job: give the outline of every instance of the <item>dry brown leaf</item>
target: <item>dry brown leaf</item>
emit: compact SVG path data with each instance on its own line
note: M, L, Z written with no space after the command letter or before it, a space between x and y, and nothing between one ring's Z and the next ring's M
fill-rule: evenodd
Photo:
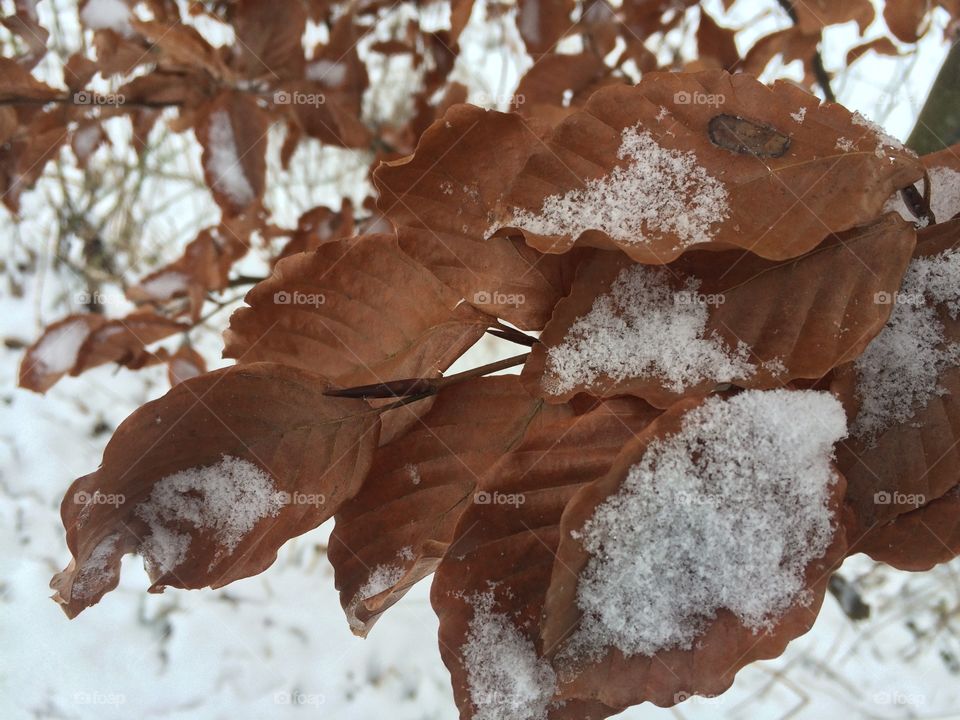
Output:
M915 408L911 417L891 425L875 436L851 437L838 446L837 463L848 482L847 501L855 515L851 525L851 538L888 522L898 515L912 511L938 498L960 482L960 404L960 367L951 364L941 371L937 384L944 392L931 395L923 406ZM952 221L921 230L914 258L931 257L960 246L960 221ZM851 363L838 370L830 389L845 400L852 427L861 413L861 400L858 393L858 371ZM947 343L960 343L960 320L952 317L947 307L937 307L937 319L943 324L943 335ZM914 298L906 297L896 302L914 302ZM912 380L903 377L903 382L907 387ZM929 304L930 300L924 297L923 304Z
M317 372L346 387L435 374L445 369L484 333L492 319L464 304L425 270L400 252L392 235L372 235L326 243L313 252L292 256L278 262L271 277L255 286L246 296L247 307L235 311L225 334L224 356L238 359L242 363L266 361L277 362Z
M769 259L787 259L808 252L830 233L842 231L875 218L892 191L918 179L923 172L919 160L907 150L894 148L861 120L837 104L826 104L790 83L779 82L768 88L749 76L708 70L700 73L652 73L635 86L611 86L594 93L583 112L575 113L556 128L545 146L535 150L507 194L497 221L489 224L485 235L499 228L521 228L528 244L545 253L564 253L576 244L623 250L637 262L667 264L691 247L742 248ZM721 147L710 140L709 125L717 115L734 116L752 124L762 123L789 137L789 149L779 157L759 157ZM624 195L631 196L631 208L621 205Z
M846 59L846 64L850 65L869 51L872 51L880 55L893 56L899 56L899 51L895 44L887 37L881 37L858 45L852 48L847 52Z
M926 0L885 0L883 12L884 19L891 32L900 40L907 43L914 43L925 33L927 24L925 20L932 4Z
M234 53L233 64L239 74L248 78L263 78L271 83L277 79L302 76L305 61L301 39L306 27L307 14L304 5L297 0L273 0L267 3L260 0L242 0L234 5L230 19L236 33L237 40L233 48Z
M183 345L172 355L167 359L168 371L168 377L171 387L181 382L203 374L207 371L206 363L202 355L188 345Z
M228 216L238 215L248 210L262 199L265 184L267 136L270 120L254 98L247 94L227 91L205 107L196 130L197 139L203 147L202 159L205 179L217 202Z
M798 26L794 25L786 29L775 32L758 39L745 56L742 67L743 71L755 76L759 76L774 57L781 55L784 66L798 59L804 64L805 74L809 76L811 72L811 61L817 51L820 38L820 34L804 34ZM808 82L805 76L804 83Z
M960 553L960 486L956 486L945 494L922 507L897 516L885 524L877 526L866 532L851 548L852 553L863 552L875 560L886 563L898 569L912 571L926 571L940 563L948 562Z
M489 596L489 611L505 616L533 657L540 656L539 624L560 534L559 521L568 501L578 489L605 474L623 445L634 438L660 413L645 403L631 398L618 398L601 403L582 415L562 417L529 433L520 446L504 456L481 480L479 497L491 502L470 504L460 520L453 545L437 571L431 594L433 606L440 619L440 654L451 673L455 699L464 720L480 715L474 701L483 699L481 686L471 693L471 676L463 653L477 612L477 597ZM597 720L613 714L615 710L598 703L574 701L563 707L553 707L547 716L552 720ZM486 697L487 713L496 708L505 711L511 707L512 697Z
M523 376L529 391L552 402L564 402L582 391L602 397L633 393L664 409L683 397L704 394L729 381L747 388L772 389L798 378L819 379L836 366L856 358L886 323L892 307L874 300L897 291L915 245L915 234L911 226L891 212L876 223L835 236L804 256L784 262L767 261L746 251L690 252L666 268L634 264L623 254L599 251L581 267L569 296L561 300L524 368ZM674 314L673 337L646 335L662 313ZM601 319L577 322L599 307L612 308L620 324L614 328L604 310ZM648 316L633 303L634 293L642 285ZM711 360L705 368L700 352L732 358L728 364ZM721 371L725 366L741 375L707 376L704 372ZM700 332L689 331L687 323L703 323ZM649 353L642 368L634 364ZM615 286L621 275L632 279Z
M75 376L95 367L110 363L114 363L133 369L165 360L165 355L147 351L146 346L180 332L187 330L190 326L150 312L137 312L120 319L109 320L91 331L77 351L76 363L71 369L70 374Z
M75 481L63 500L61 511L73 560L51 583L57 600L70 618L95 603L118 583L121 556L132 551L144 555L153 593L167 586L182 588L218 587L263 571L273 562L282 543L319 525L359 490L377 443L379 419L362 401L324 397L325 378L300 370L266 363L219 370L179 383L163 397L141 407L121 424L108 444L99 470Z
M483 110L466 104L453 107L422 135L414 156L380 165L373 177L379 192L378 207L397 228L401 248L477 308L527 329L543 327L572 272L569 260L546 257L526 246L521 240L496 237L484 240L484 234L495 215L506 183L519 171L531 150L539 144L536 128L518 115Z
M9 57L0 57L0 102L7 103L18 99L39 100L46 100L59 95L58 91L46 84L34 78L28 69Z
M26 350L19 369L19 386L40 393L45 393L64 375L76 366L80 348L92 332L108 321L103 316L94 314L74 314L48 326L41 337Z
M631 467L640 460L651 445L680 431L684 414L698 405L698 400L683 400L663 414L622 450L607 475L579 489L566 505L560 525L559 542L541 626L543 644L558 668L560 700L596 701L618 710L645 701L663 707L675 705L693 695L717 696L731 686L736 672L751 661L779 656L790 640L808 631L814 622L832 570L841 563L847 546L843 524L837 521L841 511L844 488L843 477L835 472L836 480L829 493L835 528L831 543L823 556L809 562L803 575L807 591L806 600L797 600L765 630L751 631L728 608L720 608L712 618L705 619L706 625L689 650L675 649L659 651L653 656L639 654L626 657L619 649L610 648L599 658L564 659L565 642L580 623L581 613L577 600L578 580L590 557L575 532L580 531L602 502L617 492Z
M342 603L354 633L365 636L382 613L401 599L411 585L433 572L445 553L460 515L473 501L475 487L486 470L521 441L524 435L549 422L572 413L564 407L548 407L526 394L515 375L483 377L454 385L440 393L432 407L411 431L377 450L362 492L339 509L328 549Z
M803 2L791 2L797 17L797 25L804 34L819 34L824 27L851 21L856 21L862 36L875 17L875 10L870 0L844 0L840 2L833 0L803 0Z
M575 24L570 18L576 4L573 0L518 0L517 15L517 26L529 54L536 58L541 55L553 52L558 41L574 28Z

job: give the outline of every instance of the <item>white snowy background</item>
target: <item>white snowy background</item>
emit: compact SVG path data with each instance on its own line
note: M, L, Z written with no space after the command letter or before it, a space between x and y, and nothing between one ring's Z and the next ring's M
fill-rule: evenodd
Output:
M79 240L61 229L64 217L83 214L106 239L134 235L138 252L116 251L128 282L178 255L199 228L217 221L217 209L202 186L198 147L191 138L155 128L146 179L137 174L126 119L108 123L113 145L100 148L85 176L67 148L34 190L25 194L19 218L0 209L0 374L0 677L0 718L384 718L418 720L457 717L447 675L436 644L437 622L428 602L429 582L422 582L382 618L366 641L354 638L347 628L324 551L330 525L289 542L270 570L217 591L175 591L147 596L148 582L137 557L126 557L119 589L71 622L49 598L48 580L68 559L57 507L71 480L95 469L113 428L133 409L167 390L166 374L158 367L136 373L107 367L61 381L45 398L15 387L19 356L44 325L82 307L84 285L71 268L82 264ZM924 574L899 573L854 556L842 570L872 609L870 620L851 622L830 595L812 632L792 643L783 657L743 669L731 691L715 699L694 698L672 710L645 706L626 711L622 718L960 718L960 563L953 563ZM901 139L907 135L947 48L942 37L946 18L937 16L934 29L913 54L900 58L867 57L839 73L834 85L841 102L876 120ZM292 227L301 211L322 202L337 207L343 195L362 201L367 154L329 149L306 141L285 173L273 157L267 201L277 223ZM486 24L478 1L454 77L470 85L475 101L507 99L530 62L508 14L500 24ZM369 59L374 82L364 104L369 119L388 118L406 111L410 72L404 61ZM703 3L726 25L750 25L737 39L745 44L789 22L772 0L742 0L725 16L719 1ZM73 1L43 0L38 8L66 52L82 41ZM845 51L858 42L854 24L829 29L824 42L826 67L841 70ZM208 329L190 334L213 368L221 363L218 331L235 305L226 305ZM456 364L458 370L502 355L505 350L489 339ZM653 51L690 50L690 28L651 41ZM119 286L101 291L108 315L121 315L129 309ZM63 75L51 57L36 72L54 84ZM798 69L773 62L764 77L797 77ZM241 264L244 274L265 273L264 257L251 256ZM444 25L443 10L423 10L426 22ZM395 20L418 14L403 4L388 11ZM219 27L200 26L216 42L230 42ZM150 177L151 167L164 167L166 178Z

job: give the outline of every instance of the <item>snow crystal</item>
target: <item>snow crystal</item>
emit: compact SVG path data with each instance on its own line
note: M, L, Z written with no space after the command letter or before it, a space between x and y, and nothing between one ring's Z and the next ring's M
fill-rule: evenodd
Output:
M886 133L884 129L858 112L854 112L852 118L852 124L866 128L876 136L878 143L874 153L881 159L886 157L885 146L901 151L905 150L904 145L896 138Z
M412 464L408 464L403 468L408 475L414 485L419 485L422 479L419 469L416 465Z
M546 198L539 214L517 209L508 224L542 235L567 235L575 237L590 229L601 230L615 240L631 244L641 244L666 234L675 234L680 241L678 249L709 241L716 232L716 224L729 216L728 196L724 184L700 166L693 152L667 149L660 146L648 131L638 131L637 126L624 129L618 157L630 161L627 165L615 168L607 177L587 181L585 188ZM486 236L492 235L499 227L492 227Z
M862 404L851 429L852 435L872 445L879 435L894 424L906 421L919 409L925 407L933 397L947 393L938 382L943 370L960 365L960 343L948 343L935 305L942 302L953 319L960 313L960 250L949 250L932 257L923 257L913 260L907 270L888 323L856 361L857 381L856 393Z
M81 12L81 19L85 26L93 30L109 29L127 37L134 33L130 23L131 17L131 11L128 5L122 0L89 0Z
M493 611L493 596L489 593L474 596L471 600L474 612L468 627L467 639L460 651L465 665L471 701L475 709L473 720L545 720L548 708L556 688L556 676L549 664L538 657L533 642L522 635L507 615Z
M591 557L580 576L576 599L584 618L561 659L601 656L611 646L629 655L649 655L671 648L690 649L719 609L728 608L754 633L769 627L794 603L808 601L804 577L807 564L823 555L833 538L834 524L829 508L830 489L835 479L831 464L834 443L846 435L846 418L840 402L824 391L746 391L727 400L715 396L687 413L677 434L651 442L641 460L630 468L620 490L606 499L577 534Z
M364 599L372 597L386 590L392 586L402 578L404 574L404 570L403 566L390 564L391 565L378 565L370 574L366 582L358 591L356 597L359 599Z
M216 190L225 194L238 205L247 205L255 199L256 195L243 170L229 113L223 110L219 110L211 114L209 122L209 169L213 177L213 185Z
M211 530L215 539L227 553L232 553L247 533L263 518L276 515L283 505L283 493L277 492L270 476L253 463L225 454L218 463L210 466L187 469L165 477L155 484L148 499L137 507L136 514L149 525L149 535L141 549L149 563L163 572L172 570L185 561L191 535L173 530L170 525L188 523L198 530Z
M117 571L111 566L110 560L121 538L120 533L114 533L103 538L79 568L72 586L72 596L79 599L85 599L115 576Z
M42 370L48 373L63 373L69 370L76 364L77 353L89 334L89 326L80 318L64 324L45 334L33 350L32 359Z
M807 110L807 107L800 107L797 112L790 113L792 119L799 124L803 124Z
M854 142L845 137L841 137L836 140L835 147L844 152L850 152L854 147Z
M550 393L560 395L582 384L589 387L603 374L617 381L638 377L657 378L672 392L682 392L686 387L708 379L723 382L747 378L757 369L749 361L749 348L742 342L732 351L721 338L704 334L709 312L703 303L677 303L678 294L671 289L669 271L659 267L635 265L621 271L609 292L596 298L590 311L572 324L562 343L547 350L547 363L543 386ZM701 281L690 277L685 288L684 296L696 296Z

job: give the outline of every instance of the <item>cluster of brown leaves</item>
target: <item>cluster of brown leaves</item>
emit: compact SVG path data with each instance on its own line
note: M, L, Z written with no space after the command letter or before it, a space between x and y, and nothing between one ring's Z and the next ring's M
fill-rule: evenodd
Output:
M676 3L520 0L517 19L525 44L539 60L521 82L515 112L500 113L461 103L466 89L448 81L471 0L454 0L451 30L427 33L414 26L376 51L409 54L429 67L414 117L402 128L369 128L360 120L360 99L369 79L354 46L384 2L356 3L334 19L328 2L216 3L193 7L233 26L237 45L215 49L180 19L173 3L152 1L152 21L131 20L129 30L95 29L96 60L72 58L77 93L94 74L141 73L120 88L127 104L92 114L29 75L30 58L4 62L0 96L14 116L0 164L5 191L39 176L38 137L126 113L142 138L167 104L179 107L178 128L194 130L201 144L207 181L224 215L219 225L203 230L179 258L127 291L140 309L124 319L75 314L50 327L25 356L19 383L42 393L61 377L111 362L134 368L167 361L174 388L136 411L116 430L98 470L73 482L61 509L72 561L52 582L56 599L71 618L116 587L124 553L149 555L150 589L218 587L267 569L283 542L335 518L329 553L348 622L360 636L415 583L432 573L441 647L464 719L476 712L462 652L473 612L463 598L491 590L495 610L509 617L541 659L550 664L577 614L576 587L585 552L568 538L598 502L612 494L648 445L675 432L685 413L719 390L831 388L856 418L852 363L885 326L892 310L874 297L897 293L910 260L958 245L960 223L942 223L921 231L883 208L892 195L924 177L924 165L913 153L890 144L846 110L784 82L769 87L725 69L760 68L777 53L812 61L823 26L855 19L866 27L869 3L805 3L792 8L794 27L740 59L729 31L701 13L699 72L649 73L635 86L621 70L630 59L646 73L657 65L641 40L678 22ZM887 431L876 445L843 444L831 510L837 528L832 545L804 574L811 602L794 606L759 637L729 613L716 616L694 649L605 658L563 678L549 707L550 718L603 718L637 702L676 703L680 693L722 693L745 663L775 655L812 624L830 573L849 553L862 551L899 567L922 570L960 551L956 465L935 453L956 451L955 367L939 379L949 391ZM759 370L748 379L714 378L678 389L653 376L609 377L553 393L546 357L624 269L640 264L667 268L674 291L696 279L702 292L727 298L708 310L707 331L723 345L749 345ZM724 183L729 211L710 218L710 236L687 244L676 226L649 226L627 239L587 217L567 231L531 231L520 219L538 213L549 198L577 192L625 168L620 139L631 127L646 131L661 150L694 158L698 168ZM263 204L267 130L276 121L287 125L286 161L303 135L344 146L376 148L376 203L359 222L352 206L313 209L289 232L267 226ZM243 535L225 547L220 521L204 522L202 506L214 496L194 486L183 498L196 511L158 521L146 510L172 477L212 467L227 455L258 469L286 500L244 526ZM208 292L223 289L256 232L288 236L269 277L255 285L225 331L225 354L237 364L207 374L197 353L151 351L146 347L196 324ZM447 368L489 330L533 346L520 376L442 376ZM927 3L888 3L892 29L901 40L922 33ZM306 59L299 42L308 17L329 27L329 42ZM875 505L875 492L915 492L921 486L924 506ZM577 33L587 41L581 55L552 54L558 40ZM174 562L159 563L153 549L174 538L181 552ZM295 93L324 95L323 107L286 102ZM526 497L518 506L483 502L493 495ZM617 64L603 62L620 38L626 47ZM917 527L928 529L941 544L919 541ZM684 99L721 96L723 107ZM538 341L506 325L540 333Z

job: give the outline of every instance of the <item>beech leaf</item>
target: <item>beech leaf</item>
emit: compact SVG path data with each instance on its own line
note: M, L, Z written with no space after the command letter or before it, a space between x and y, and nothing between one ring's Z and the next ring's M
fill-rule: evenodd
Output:
M153 593L167 586L182 588L218 587L261 572L274 562L278 548L287 540L318 526L359 490L370 464L379 429L378 415L361 401L324 397L325 378L294 368L264 363L219 370L178 383L164 396L141 407L119 426L108 444L100 469L75 481L62 502L61 513L73 559L67 568L53 578L54 598L72 618L118 584L121 556L132 551L143 555Z
M486 236L501 228L521 230L529 245L545 253L564 253L576 244L622 250L638 262L664 265L693 247L743 248L769 259L789 259L809 251L828 235L874 219L892 191L918 179L923 173L918 158L869 122L838 105L821 101L792 84L779 81L769 88L748 75L707 71L698 73L649 73L635 86L609 86L594 93L583 110L572 115L556 127L544 146L536 148L508 192L499 218L486 229ZM711 140L710 123L719 115L736 117L749 127L765 127L770 135L783 137L777 152L733 149Z
M719 252L691 251L668 267L634 264L624 254L599 251L581 267L570 294L559 303L522 372L530 391L553 402L564 402L580 391L604 397L630 392L664 409L682 397L710 392L715 386L731 382L743 387L769 389L799 378L819 379L836 366L854 359L884 326L893 306L877 301L895 294L915 246L915 234L911 226L892 213L875 223L831 237L819 247L798 258L776 263L739 250Z
M362 492L339 509L328 551L350 626L358 635L366 635L380 615L401 598L414 583L434 571L452 539L458 518L474 499L474 489L486 469L520 442L525 433L570 412L561 407L543 407L543 402L527 395L515 375L483 377L455 385L440 393L432 407L411 431L378 449Z

